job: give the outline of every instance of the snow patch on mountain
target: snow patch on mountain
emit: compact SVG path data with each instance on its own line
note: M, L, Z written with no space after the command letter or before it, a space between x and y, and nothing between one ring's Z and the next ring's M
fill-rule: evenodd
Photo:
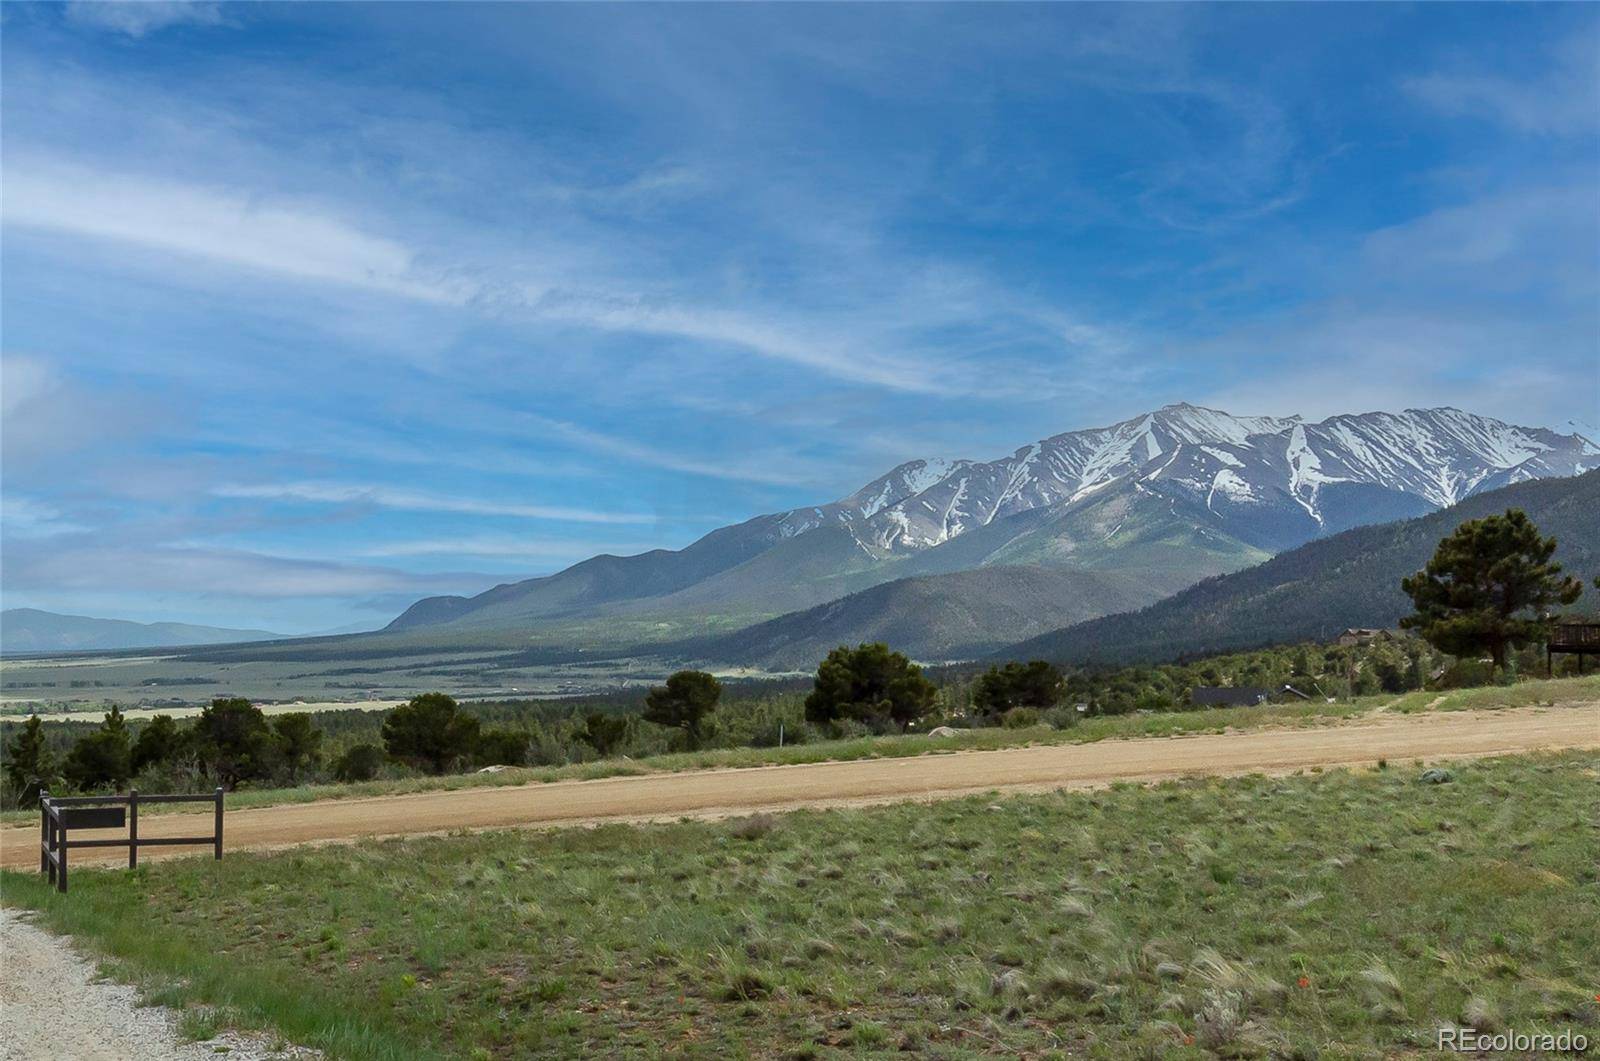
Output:
M1286 505L1319 528L1326 522L1321 500L1329 484L1365 484L1421 498L1435 507L1448 506L1475 492L1528 478L1577 474L1600 465L1600 448L1585 437L1517 426L1448 408L1336 416L1314 424L1297 417L1241 417L1181 402L1107 427L1063 433L1023 447L994 462L927 460L907 462L839 503L782 514L780 524L786 536L829 523L847 526L865 546L882 551L916 551L934 547L979 527L1027 510L1075 505L1120 483L1146 483L1175 500L1186 497L1210 509L1219 495L1235 506L1254 506L1264 512Z
M1201 449L1206 453L1226 466L1233 468L1244 468L1244 462L1240 460L1232 453L1214 446L1202 446Z
M1206 502L1206 507L1211 510L1214 497L1219 491L1228 499L1239 502L1249 502L1257 499L1249 483L1228 468L1217 471L1213 478Z

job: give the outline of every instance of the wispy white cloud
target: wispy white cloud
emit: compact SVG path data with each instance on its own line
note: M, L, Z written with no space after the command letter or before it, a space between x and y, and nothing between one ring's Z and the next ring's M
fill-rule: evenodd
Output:
M1436 71L1403 80L1403 88L1416 100L1443 113L1472 120L1491 121L1525 134L1600 136L1600 52L1591 33L1574 33L1545 55L1538 74L1519 78L1471 67Z
M1343 412L1449 404L1534 425L1561 423L1573 405L1572 380L1587 379L1592 403L1594 368L1600 361L1600 305L1593 297L1600 284L1600 219L1590 187L1565 182L1547 186L1520 186L1444 207L1369 234L1324 297L1233 327L1187 353L1209 364L1225 358L1235 364L1200 400L1225 407L1322 416ZM1293 349L1297 356L1284 360L1280 351Z
M53 593L90 590L102 593L133 592L243 596L253 598L342 598L367 594L446 592L469 586L484 588L498 580L495 576L466 572L417 573L385 567L291 558L247 551L197 547L138 546L98 543L45 547L40 543L25 541L12 544L5 555L5 577L7 589Z
M129 391L115 395L87 386L65 374L47 358L8 352L0 354L0 452L4 453L5 471L14 482L24 473L69 457L92 446L148 429L152 411L142 395Z
M652 304L648 300L555 293L534 296L528 304L544 316L597 328L686 339L736 347L765 357L820 371L837 379L916 394L952 393L951 385L940 379L937 364L887 356L861 348L860 342L819 334L820 328L806 335L774 324L770 319L742 311L675 304Z
M698 459L661 447L648 445L564 421L527 413L514 414L516 420L533 426L546 436L554 436L594 453L620 458L634 465L642 465L709 478L780 485L814 484L823 470L814 463L797 462L782 455L755 458L733 454L717 459Z
M0 211L6 224L127 243L297 279L347 285L434 303L459 304L468 294L458 286L420 274L416 253L398 240L376 235L322 211L253 192L147 178L51 159L14 157L6 163L6 188Z
M219 4L197 0L72 0L66 7L66 17L78 25L121 33L136 39L165 28L178 25L220 25L224 22Z
M593 540L555 541L526 538L467 536L458 538L410 540L386 543L361 549L360 555L373 558L392 558L434 556L464 556L506 558L537 561L576 561L602 553L631 556L658 547L650 543L597 542Z
M776 316L639 294L625 282L601 278L556 289L517 282L488 263L450 258L447 251L433 251L434 268L424 267L422 252L398 239L376 233L321 207L241 188L227 188L102 170L74 162L36 156L8 159L6 190L0 213L7 225L132 244L196 259L312 283L332 284L491 315L520 317L599 330L673 338L726 347L820 372L835 379L916 394L951 394L976 381L950 380L937 362L888 355L865 348L862 340L813 325L803 329L778 323Z
M644 524L657 522L655 514L612 512L559 506L519 504L449 496L380 485L304 481L261 484L225 484L214 487L210 493L222 498L278 500L343 505L368 505L399 510L456 513L481 516L499 516L571 522L615 524Z
M89 528L68 518L55 506L12 490L7 490L0 494L0 530L8 537L44 537L81 532Z

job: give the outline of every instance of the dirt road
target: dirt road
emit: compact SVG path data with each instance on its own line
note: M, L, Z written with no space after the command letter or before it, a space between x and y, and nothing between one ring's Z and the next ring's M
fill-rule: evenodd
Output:
M992 790L1039 790L1094 787L1118 780L1151 781L1183 776L1289 772L1306 767L1366 765L1385 757L1397 765L1416 759L1448 760L1548 749L1600 748L1600 703L1551 708L1372 716L1343 725L967 752L906 758L677 773L331 801L229 812L225 832L228 850L271 848L381 836L427 834L454 830L723 816L748 812L939 798ZM38 827L0 830L0 864L10 869L38 866ZM194 816L170 813L141 819L141 836L180 835L194 828ZM87 850L71 857L80 864L126 859L120 851ZM141 861L183 853L168 848L141 852Z

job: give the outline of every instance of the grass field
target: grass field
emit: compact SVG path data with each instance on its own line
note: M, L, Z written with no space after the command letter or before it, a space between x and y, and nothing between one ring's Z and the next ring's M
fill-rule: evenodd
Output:
M632 759L621 758L551 767L512 768L489 774L475 773L346 784L304 785L291 788L247 789L228 794L228 807L235 809L335 799L705 769L897 757L1013 747L1029 744L1088 743L1102 740L1181 735L1276 726L1304 726L1330 724L1381 709L1399 711L1489 709L1600 700L1599 675L1585 678L1529 681L1510 686L1357 698L1331 704L1320 701L1086 719L1068 730L1055 730L1042 726L1016 730L993 728L960 731L953 737L933 740L921 734L868 737L775 748L733 748ZM144 813L201 813L207 808L182 804L153 807ZM36 819L37 811L0 812L0 822L15 823Z
M532 833L516 831L158 865L137 871L78 871L69 897L53 897L31 876L5 875L5 902L41 908L46 926L88 939L160 1001L197 1006L191 1025L264 1025L342 1057L507 1056L590 1053L791 1056L914 1049L938 1055L1241 1056L1380 1056L1430 1048L1441 1021L1530 1030L1600 1029L1600 867L1600 758L1591 753L1478 761L1454 766L1449 784L1424 784L1411 763L1369 771L1116 787L1096 793L995 797L702 823Z

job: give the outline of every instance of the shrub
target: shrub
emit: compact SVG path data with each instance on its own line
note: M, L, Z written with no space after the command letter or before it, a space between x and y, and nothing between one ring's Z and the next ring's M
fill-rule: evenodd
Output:
M763 812L736 820L729 826L729 833L736 838L749 841L765 837L776 829L778 824L776 816Z
M197 792L207 788L207 779L193 759L186 759L180 756L163 762L147 764L144 768L138 771L130 783L140 791L146 793L176 793Z
M804 723L792 724L785 720L777 720L765 723L754 730L751 734L748 741L749 746L759 748L777 747L781 745L798 745L807 743L810 738L810 728Z
M1438 689L1447 690L1478 687L1491 684L1494 677L1494 671L1491 663L1472 659L1460 659L1451 664L1435 683Z
M1032 708L1022 707L1017 707L1006 712L1002 719L1003 727L1009 729L1017 729L1028 728L1039 724L1041 717L1040 712Z
M1077 724L1079 716L1075 708L1068 706L1058 706L1045 711L1042 716L1042 720L1054 729L1061 730L1069 728Z
M335 780L346 783L373 780L385 761L384 750L371 743L361 743L348 748L335 762L333 769Z
M479 738L475 759L479 765L498 765L519 766L526 762L530 739L525 731L506 728L499 728L484 731Z

